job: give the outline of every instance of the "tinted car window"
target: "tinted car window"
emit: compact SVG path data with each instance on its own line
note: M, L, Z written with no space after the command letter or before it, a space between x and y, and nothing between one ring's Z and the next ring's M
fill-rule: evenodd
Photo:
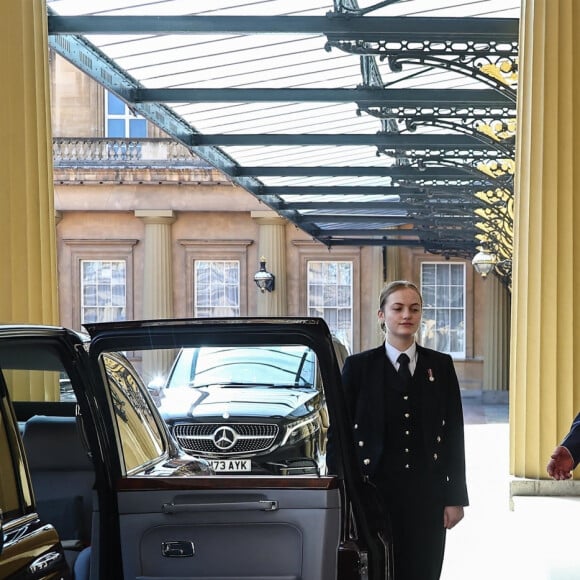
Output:
M7 424L6 415L7 410L4 397L2 398L0 412L0 463L3 467L0 470L0 509L5 519L18 514L20 509L18 487L14 469L10 469L9 466L14 465L14 458L12 457L11 448L6 428Z
M159 458L165 452L164 441L150 407L151 402L144 397L144 387L140 387L138 375L128 361L121 356L110 354L102 356L102 361L105 367L107 380L110 390L110 395L119 434L125 466L125 471L129 473Z

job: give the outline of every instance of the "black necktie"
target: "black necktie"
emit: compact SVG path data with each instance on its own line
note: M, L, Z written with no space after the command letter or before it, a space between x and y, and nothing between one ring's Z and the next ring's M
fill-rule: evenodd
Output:
M409 366L410 360L409 356L405 353L401 353L396 361L399 363L398 374L400 378L402 383L406 386L408 385L411 379L411 374Z

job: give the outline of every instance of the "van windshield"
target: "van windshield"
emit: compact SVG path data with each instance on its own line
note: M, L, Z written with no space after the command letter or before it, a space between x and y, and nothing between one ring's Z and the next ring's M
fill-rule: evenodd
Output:
M280 346L218 347L199 347L182 349L178 355L169 376L166 388L187 386L196 387L214 384L259 385L313 387L315 378L315 354L310 348L300 345Z

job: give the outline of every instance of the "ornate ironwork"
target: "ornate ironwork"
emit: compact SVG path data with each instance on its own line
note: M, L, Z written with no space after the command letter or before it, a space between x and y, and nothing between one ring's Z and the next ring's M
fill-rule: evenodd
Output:
M377 149L377 155L385 155L397 159L403 158L408 159L412 162L414 160L421 160L424 166L426 162L433 161L437 162L442 165L453 160L461 160L462 163L475 163L483 161L496 160L503 160L510 152L502 149L498 150L467 148L433 148L397 149L380 145Z
M459 108L441 108L421 109L417 107L374 107L358 106L357 115L367 114L388 122L389 132L415 132L419 126L432 126L446 129L480 138L484 136L502 146L502 150L513 153L515 142L515 109L507 107L498 110L490 108L481 109L473 107Z
M518 59L518 42L473 41L459 42L451 39L443 42L426 39L422 42L414 41L392 41L385 39L367 40L355 40L333 39L329 38L324 48L330 51L333 47L350 54L379 57L380 62L386 60L392 72L398 73L403 70L403 65L417 65L425 67L432 67L454 72L477 80L488 86L506 93L515 104L516 98Z

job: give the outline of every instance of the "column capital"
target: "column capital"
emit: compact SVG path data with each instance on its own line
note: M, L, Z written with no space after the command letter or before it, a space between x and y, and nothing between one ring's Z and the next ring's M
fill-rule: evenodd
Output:
M278 215L275 211L269 210L256 210L251 212L251 218L255 220L258 224L263 225L285 225L289 222L286 219Z
M169 225L173 224L176 220L176 216L174 210L135 210L134 213L135 217L143 220L147 224L164 224Z

